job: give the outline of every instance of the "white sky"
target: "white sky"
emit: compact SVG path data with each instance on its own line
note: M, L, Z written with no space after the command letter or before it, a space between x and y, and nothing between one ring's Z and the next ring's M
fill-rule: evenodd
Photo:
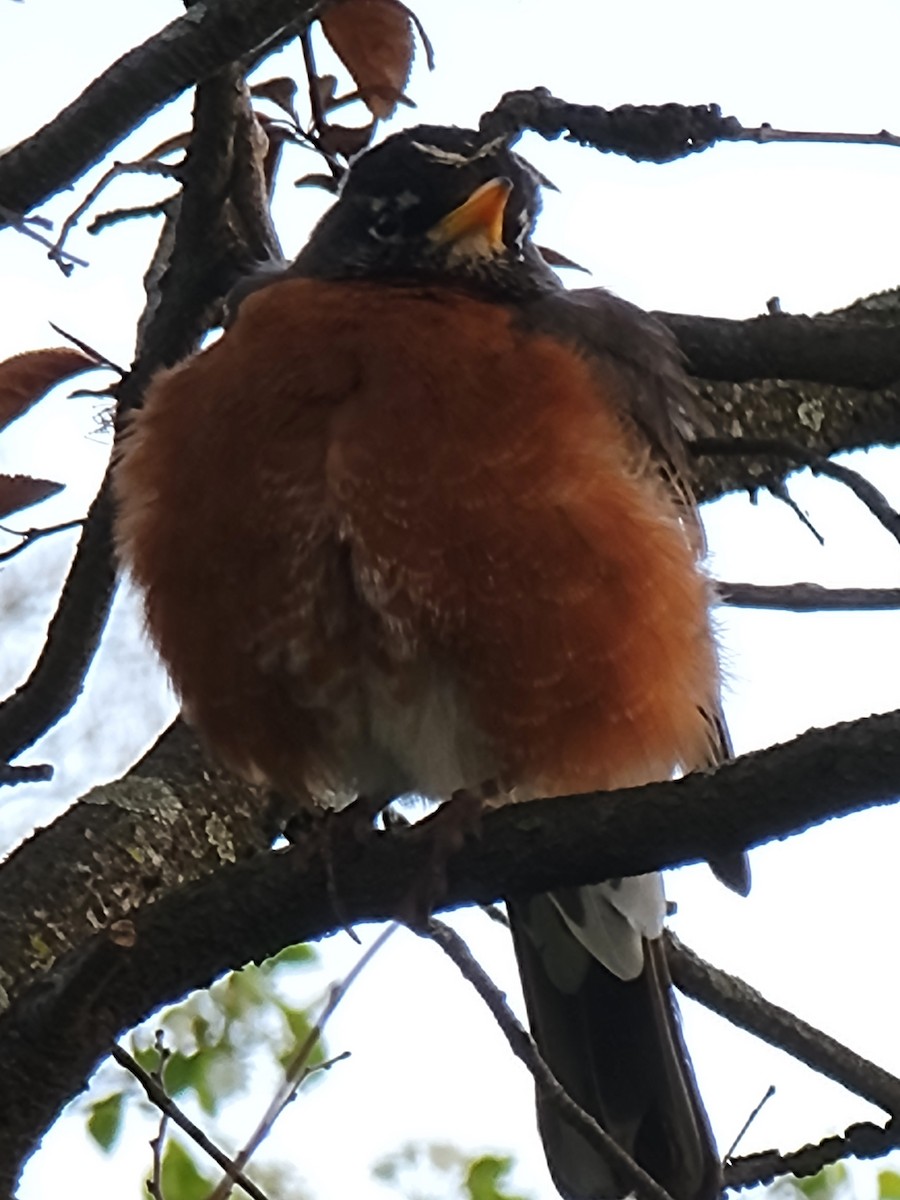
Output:
M436 46L438 71L416 70L410 89L420 108L405 120L469 124L506 89L543 84L567 99L601 104L714 101L745 123L809 129L900 130L896 68L900 10L893 1L659 0L632 3L420 0L415 6ZM534 137L522 148L563 190L548 198L538 237L592 269L595 280L648 307L738 316L757 314L776 293L787 311L820 311L898 282L896 190L900 151L868 147L723 146L669 167L642 166ZM314 1196L375 1200L388 1194L369 1176L372 1162L408 1140L452 1141L468 1153L491 1149L519 1156L515 1185L537 1200L554 1197L533 1126L531 1084L476 999L432 947L400 933L353 991L330 1028L332 1050L352 1049L353 1057L289 1112L272 1143L272 1155L292 1160ZM673 873L667 886L680 907L674 928L694 948L889 1069L900 1073L896 1004L898 903L895 886L896 812L885 810L860 815L753 854L755 889L747 902L733 898L700 867ZM802 729L900 705L900 615L793 615L723 612L722 641L729 678L728 713L739 750L786 739ZM0 145L11 145L57 111L115 57L180 12L175 2L0 0ZM836 484L801 479L791 489L827 540L823 550L782 505L734 496L706 511L713 573L727 579L898 585L899 549ZM129 361L142 272L157 228L148 222L92 238L77 230L69 248L93 264L66 281L35 244L7 232L0 240L0 264L7 300L0 328L0 356L54 342L50 318L120 361ZM91 778L112 776L156 732L168 704L162 685L148 683L132 613L121 605L85 705L33 757L59 764L53 788L9 791L0 810L0 845L48 819ZM875 1115L864 1103L686 1003L686 1032L716 1132L725 1146L770 1082L779 1088L741 1149L798 1146ZM108 446L94 425L98 404L64 396L49 400L0 442L0 466L67 480L64 495L15 522L20 527L79 516L102 469ZM85 1142L78 1120L54 1131L26 1173L22 1200L66 1194L100 1200L132 1194L148 1161L144 1128L131 1130L122 1155L104 1160ZM21 557L0 579L0 611L17 632L1 648L0 685L10 686L27 671L65 566L66 542L62 536ZM520 1003L514 965L504 934L476 912L455 921L513 1002ZM285 188L276 211L286 248L294 253L325 198ZM181 100L115 153L134 158L186 124L188 105ZM881 450L858 460L860 467L900 505L895 457ZM325 944L318 987L347 970L359 951L342 935ZM165 185L120 181L108 206L165 193ZM82 182L46 210L58 220L84 195ZM299 72L300 54L292 48L264 74ZM251 1126L250 1108L242 1106L230 1116L236 1137ZM313 167L299 157L286 168L296 176Z

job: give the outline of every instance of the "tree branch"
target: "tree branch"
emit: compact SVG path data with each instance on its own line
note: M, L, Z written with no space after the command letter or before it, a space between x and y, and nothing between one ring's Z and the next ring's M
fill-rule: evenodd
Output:
M692 373L703 379L741 383L755 379L794 379L869 390L892 386L900 380L900 345L896 326L836 316L765 315L742 320L659 312L654 314L675 333Z
M0 977L11 1003L0 1025L0 1111L9 1114L0 1128L0 1192L12 1189L19 1163L118 1034L154 1009L226 971L352 922L390 919L403 909L427 854L428 826L356 837L354 818L345 837L334 836L328 865L315 842L239 860L266 839L263 797L215 772L169 764L162 758L151 756L136 776L98 791L16 851L0 871ZM746 756L713 772L624 792L506 806L484 815L482 835L448 863L446 906L492 902L502 895L526 894L726 855L747 846L796 833L822 820L893 800L900 792L900 711L805 734L788 744ZM123 945L113 926L126 918L134 929L133 945ZM48 908L64 928L47 930ZM50 1052L55 1066L52 1076L40 1067ZM334 915L333 896L340 899L341 917Z
M850 1126L842 1136L832 1136L793 1152L783 1154L775 1150L736 1158L724 1167L724 1181L726 1188L740 1189L773 1182L777 1177L789 1174L799 1177L814 1176L826 1166L848 1157L871 1159L882 1157L900 1144L900 1125L893 1120L883 1128L867 1122Z
M674 983L683 992L747 1031L790 1054L816 1071L828 1077L894 1116L900 1114L900 1080L786 1010L769 1001L744 981L707 963L682 943L670 930L665 933L667 960Z
M157 283L152 284L140 326L138 355L132 369L117 389L119 425L140 400L151 377L161 366L172 365L193 350L210 323L214 305L228 291L242 265L277 248L265 203L260 150L245 90L235 68L207 81L196 92L193 139L182 171L184 180L174 240ZM110 485L106 478L85 520L84 530L38 661L24 684L0 706L0 761L13 760L70 710L80 694L103 631L114 592L116 576L112 547L113 506ZM165 231L161 243L169 245Z
M111 1052L113 1059L139 1082L151 1103L183 1130L216 1164L254 1200L268 1200L264 1192L243 1174L242 1170L222 1151L205 1134L174 1102L163 1087L121 1046L114 1045Z
M762 585L743 582L728 582L716 581L715 588L718 601L731 606L801 612L824 611L876 611L900 607L900 588L876 588L859 587L829 588L810 581L784 585Z
M0 207L20 216L71 184L149 116L186 89L272 41L272 48L308 19L317 6L317 0L214 0L196 5L139 46L126 53L91 83L84 92L38 132L0 155Z
M427 936L444 951L488 1007L514 1054L529 1070L539 1090L572 1128L578 1130L585 1139L631 1186L628 1190L644 1200L673 1200L668 1192L635 1162L597 1122L572 1099L544 1062L532 1037L516 1018L502 993L480 966L461 937L448 925L432 919L427 928Z

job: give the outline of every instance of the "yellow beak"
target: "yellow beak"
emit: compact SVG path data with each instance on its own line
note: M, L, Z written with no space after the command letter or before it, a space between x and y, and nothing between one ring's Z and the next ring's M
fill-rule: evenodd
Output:
M498 177L480 186L464 202L441 219L429 232L429 238L436 242L454 244L470 238L484 239L491 253L504 249L503 234L503 222L506 205L512 189L512 182L504 177Z

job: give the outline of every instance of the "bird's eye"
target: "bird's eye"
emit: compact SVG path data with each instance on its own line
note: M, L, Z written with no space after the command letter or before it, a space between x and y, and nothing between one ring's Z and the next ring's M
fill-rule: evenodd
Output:
M398 240L402 232L402 224L398 212L387 209L377 215L369 226L369 234L378 241L393 241Z

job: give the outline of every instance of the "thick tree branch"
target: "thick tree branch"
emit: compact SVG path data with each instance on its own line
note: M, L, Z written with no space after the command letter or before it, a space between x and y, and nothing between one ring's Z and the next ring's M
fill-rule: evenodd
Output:
M29 138L0 155L0 208L22 215L72 183L151 114L192 85L207 78L271 41L273 46L308 21L319 0L205 0L114 63L53 120Z
M900 1115L900 1080L783 1008L767 1000L747 983L707 963L667 930L666 937L667 958L673 981L680 990L737 1025L779 1048L894 1116Z
M889 387L900 381L900 342L896 326L832 316L767 315L741 320L659 312L655 314L672 330L686 356L690 371L705 380L741 383L756 379L790 379L866 389Z
M11 1189L20 1162L65 1100L77 1091L115 1036L158 1006L236 966L271 955L286 945L324 935L343 923L389 919L402 910L428 852L428 827L357 837L333 836L328 870L314 841L236 862L265 832L262 798L212 773L209 795L201 775L188 782L163 763L158 777L151 758L140 777L107 788L84 801L56 825L37 834L0 869L0 926L9 940L0 950L11 1005L0 1025L0 1113L0 1192ZM447 907L631 874L722 855L870 805L891 802L900 792L900 711L805 734L791 743L744 757L711 773L631 791L505 807L484 816L482 835L448 864ZM80 914L63 933L48 928L47 911L60 921L80 902ZM226 820L232 803L241 815L237 825ZM338 920L331 905L336 887L342 913ZM192 840L187 855L180 846L181 831ZM51 894L47 890L55 873L64 876ZM53 1054L53 1076L40 1067ZM87 878L93 880L87 904L83 896ZM134 936L120 936L123 919Z

